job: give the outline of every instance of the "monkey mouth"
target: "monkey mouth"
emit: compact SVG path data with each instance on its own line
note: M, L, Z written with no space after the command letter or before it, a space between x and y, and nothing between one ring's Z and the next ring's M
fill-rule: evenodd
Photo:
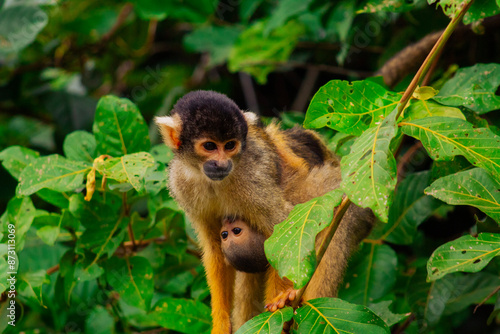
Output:
M210 179L214 181L220 181L227 177L229 174L230 173L223 171L219 171L221 172L213 172L209 173L205 172L206 176Z

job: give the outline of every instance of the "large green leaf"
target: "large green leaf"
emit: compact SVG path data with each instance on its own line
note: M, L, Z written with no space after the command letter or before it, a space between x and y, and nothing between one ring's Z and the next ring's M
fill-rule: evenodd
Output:
M151 306L151 302L154 288L153 283L153 271L150 263L146 258L138 256L121 258L114 257L107 261L105 265L107 282L119 293L121 299L126 303L144 310L149 310Z
M15 226L15 245L18 252L23 249L25 241L26 234L30 228L33 221L36 215L36 210L30 198L28 197L14 197L8 202L7 207L7 223Z
M425 190L426 194L431 195L449 204L458 205L470 205L476 207L488 215L500 224L500 183L488 174L487 172L480 168L474 168L474 169L457 173L438 179L429 187Z
M96 148L96 141L94 135L91 134L85 131L75 131L67 136L64 141L63 148L66 158L77 161L85 161L92 162L96 158L95 154Z
M385 300L374 304L370 304L369 308L376 314L383 319L386 324L390 327L396 324L409 317L412 313L401 314L395 313L391 311L390 307L393 302L392 300Z
M147 20L151 19L162 20L168 17L174 18L185 21L197 23L204 23L210 15L215 11L217 4L210 0L169 0L160 2L153 0L133 0L134 7L140 17Z
M15 178L18 179L21 174L22 170L30 163L39 157L39 153L28 148L23 147L19 146L12 146L7 148L0 152L0 159L4 168Z
M33 42L40 31L44 28L48 21L48 17L46 13L37 6L31 6L19 5L6 8L0 11L0 55L19 51Z
M492 259L500 253L500 234L484 233L480 233L477 238L469 235L463 236L457 239L442 245L436 249L429 259L427 264L428 276L429 280L435 280L442 277L447 274L459 271L470 272L477 272L484 268Z
M446 15L451 19L455 17L465 3L473 0L462 1L464 0L427 0L428 4L431 4L436 3L436 7L441 7L445 15Z
M421 1L394 0L365 0L360 4L358 8L357 13L376 13L382 11L393 12L397 13L410 11L423 2Z
M128 99L111 96L105 96L99 100L97 107L93 126L93 130L97 144L97 156L105 154L117 157L128 154L144 151L149 151L151 145L148 134L148 128L144 120L137 107Z
M348 134L359 136L368 128L373 127L381 121L381 117L389 115L395 108L401 97L397 94L389 91L374 82L368 81L355 81L351 83L347 81L337 80L332 80L320 88L314 96L308 108L304 125L307 128L319 128L327 126L338 131Z
M375 127L370 128L363 133L355 142L351 148L351 153L341 159L341 170L342 178L341 187L353 203L363 208L370 207L374 212L383 222L387 222L389 208L391 204L396 182L396 163L390 148L391 141L395 136L397 132L397 127L395 121L397 110L395 110L383 120L379 120Z
M274 227L274 232L271 237L266 240L264 245L266 255L273 267L277 269L281 277L286 277L292 281L296 289L303 287L309 280L314 272L316 265L315 239L317 234L330 224L333 218L334 207L340 204L343 193L339 188L320 197L315 198L305 203L296 205L289 215L287 219Z
M284 324L292 318L293 314L293 309L290 307L286 307L273 312L265 312L253 318L247 322L241 327L237 330L236 334L250 334L279 333L282 331Z
M500 84L500 64L478 64L471 67L460 69L453 78L446 82L440 91L438 95L433 98L443 104L451 106L464 106L480 114L486 113L493 110L500 109L500 96L495 94Z
M103 161L100 161L95 164L97 172L98 171L107 178L115 180L119 182L129 182L137 191L141 192L144 190L145 184L144 178L148 168L154 166L154 159L152 155L146 152L139 152L141 153L128 154L118 158L110 158Z
M163 298L157 302L153 309L152 317L160 326L187 334L196 333L205 334L210 332L211 324L210 308L200 301L189 300L185 299Z
M500 180L500 151L498 148L500 144L500 136L496 135L488 129L484 128L475 129L471 124L458 118L440 117L431 117L412 121L403 120L400 124L404 133L420 140L431 157L435 160L452 160L455 155L462 155L473 164L477 166L485 169L498 179Z
M298 325L298 334L313 334L320 333L324 334L345 333L369 333L373 334L384 333L390 333L389 329L382 319L381 319L365 306L352 304L337 298L320 298L306 301L303 306L296 310L294 318Z
M427 171L410 175L401 182L396 189L394 202L391 206L389 212L389 220L387 224L377 224L370 237L372 239L382 240L397 244L404 245L412 243L417 232L417 227L429 217L442 203L430 196L424 195L424 189L430 184L431 178L431 173Z
M496 15L500 13L500 4L492 0L475 0L465 15L463 20L464 24L470 24L477 21L482 20L485 18L490 17Z
M209 65L213 66L224 63L228 58L233 45L241 32L241 28L234 26L206 26L193 31L193 32L185 36L183 43L187 50L199 52L209 52L210 56Z
M299 39L305 30L303 26L297 22L291 21L273 31L267 36L264 34L265 22L261 21L254 24L240 34L231 51L228 64L228 68L232 72L244 71L254 76L259 83L264 84L267 79L267 75L274 70L277 66L285 64Z
M264 34L267 35L273 30L281 26L291 18L299 14L303 14L307 10L309 6L313 1L311 0L283 0L278 3L276 8L271 15L268 21L264 30Z
M395 284L397 275L397 259L396 252L387 245L368 243L364 243L361 249L350 262L344 281L344 287L339 292L339 298L355 304L361 304L366 306L389 293Z
M30 195L41 189L46 188L61 192L72 191L83 187L84 176L91 168L89 164L70 160L58 155L51 155L38 158L30 163L22 172L19 178L19 183L17 189L17 195Z
M445 106L432 101L433 100L413 100L408 108L405 109L404 114L404 120L412 120L424 118L429 117L439 117L437 116L452 117L459 118L463 120L467 120L463 113L459 109L455 107Z

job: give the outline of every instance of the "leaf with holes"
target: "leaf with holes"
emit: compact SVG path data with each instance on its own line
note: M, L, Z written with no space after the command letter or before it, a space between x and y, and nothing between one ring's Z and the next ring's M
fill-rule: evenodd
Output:
M158 324L164 328L169 329L188 334L195 333L206 334L210 333L211 323L210 308L200 301L173 298L167 297L159 300L155 305L151 314L151 318L155 320Z
M289 215L287 219L274 227L274 232L271 237L266 240L264 245L266 255L273 267L277 269L281 277L286 277L292 281L296 289L303 287L309 280L312 276L316 267L315 238L317 234L330 224L333 218L333 213L334 207L340 204L343 193L339 188L320 197L315 198L305 203L296 205Z
M457 118L443 117L431 117L412 121L403 120L400 124L404 133L420 140L433 160L451 160L458 155L462 155L473 164L486 170L495 177L500 180L500 136L496 135L490 130L486 128L473 128L472 124Z
M146 152L141 152L132 154L125 155L119 158L110 158L105 160L97 161L95 165L97 171L107 178L115 180L119 182L129 182L139 193L145 190L145 175L149 167L154 166L154 159L152 155Z
M496 91L500 85L500 64L495 64L478 64L474 66L458 70L454 77L445 83L438 95L433 98L441 104L451 106L464 106L480 114L483 114L500 108L500 96L496 95Z
M29 197L13 197L7 204L6 216L7 220L5 227L9 224L15 225L15 243L16 251L18 252L22 250L24 246L25 241L25 237L32 224L33 221L36 215L36 209L33 204Z
M95 118L93 126L93 131L96 141L96 145L97 156L105 154L117 157L128 154L144 151L149 151L151 146L149 138L149 130L144 120L137 107L128 99L111 96L105 96L99 100L95 114Z
M397 130L395 119L397 110L394 110L385 120L381 121L374 127L368 129L358 138L352 146L350 154L342 158L341 163L341 171L342 177L341 188L347 195L352 202L363 208L370 207L374 212L382 221L387 222L389 207L392 203L392 199L396 182L396 163L393 155L390 149L391 140L395 137Z
M73 191L83 187L84 176L91 168L89 164L70 160L58 155L51 155L38 158L34 160L24 169L19 177L19 183L17 189L17 195L30 195L41 189L46 188L60 192Z
M500 13L500 2L497 0L496 2L491 0L475 0L465 15L463 21L464 24L470 24L483 19L489 17L496 15Z
M336 80L332 80L318 90L311 102L307 111L304 123L304 127L309 128L319 128L327 126L341 132L357 136L361 135L366 129L376 126L382 119L393 111L398 103L400 98L398 94L389 91L374 82L368 81L355 81L351 83L347 81Z
M486 233L480 233L477 238L469 235L463 236L457 239L442 245L435 250L429 259L427 265L428 279L432 281L442 277L447 274L459 271L470 272L477 272L484 268L492 259L500 253L500 234Z
M459 118L466 121L466 118L462 112L458 108L447 106L441 105L437 103L432 101L420 100L417 101L413 100L408 108L405 109L404 114L404 120L411 120L420 119L428 117L436 117L440 116L449 117Z
M398 272L397 267L397 256L395 251L387 245L368 243L364 243L360 251L354 255L353 259L349 263L348 270L344 279L344 286L339 292L339 298L355 304L368 305L388 294L395 284Z
M265 312L253 318L247 322L241 327L237 330L236 334L246 334L269 333L279 333L282 331L284 324L288 321L292 319L293 313L293 309L290 307L286 307L273 312Z
M105 265L106 273L106 280L120 296L123 301L129 305L148 311L151 306L151 302L154 288L153 283L153 271L150 263L146 258L139 256L133 257L126 257L122 259L115 257L108 260Z
M382 240L400 245L404 245L411 244L417 232L417 227L429 217L433 214L433 213L442 203L430 196L425 195L424 190L430 183L431 179L431 173L428 171L408 175L398 186L395 193L394 201L389 210L389 220L387 224L377 224L371 234L369 239Z
M496 221L500 223L500 182L497 181L485 171L479 168L474 169L461 172L444 177L437 180L429 187L425 190L426 194L431 195L449 204L458 205L469 205L478 208Z
M76 131L69 134L65 139L63 144L63 148L66 158L77 161L84 161L93 162L96 157L95 155L96 147L96 141L94 135L91 134L85 131Z
M320 298L313 299L303 303L303 306L296 310L296 313L293 318L298 323L298 333L354 333L389 334L390 331L385 322L365 306L352 304L337 298Z
M2 161L2 165L14 178L18 179L21 174L23 169L30 163L39 157L39 153L28 148L20 146L12 146L7 148L0 152L0 160Z

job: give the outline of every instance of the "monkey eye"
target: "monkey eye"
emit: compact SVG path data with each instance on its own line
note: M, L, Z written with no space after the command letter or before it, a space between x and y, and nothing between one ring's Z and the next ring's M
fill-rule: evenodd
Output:
M228 232L227 231L223 231L221 234L222 238L225 240L228 236Z
M203 145L204 149L208 151L212 151L217 149L217 147L216 143L212 142L207 142L203 143Z
M232 230L235 235L236 235L240 234L242 230L240 229L242 228L235 227L237 228L233 228Z
M236 144L236 142L234 141L230 141L226 143L224 147L227 150L233 150L235 148Z

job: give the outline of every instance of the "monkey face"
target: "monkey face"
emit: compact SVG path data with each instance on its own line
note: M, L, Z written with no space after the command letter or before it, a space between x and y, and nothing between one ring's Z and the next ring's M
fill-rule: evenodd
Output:
M265 239L263 235L255 231L242 220L233 218L224 219L220 234L221 238L221 247L227 262L237 270L249 273L265 272L268 266L268 262L264 250L264 243Z
M233 159L237 157L241 150L241 142L235 139L233 139L222 142L205 138L203 138L195 141L195 152L202 160L202 169L205 175L212 180L217 181L222 180L229 175L233 168Z

